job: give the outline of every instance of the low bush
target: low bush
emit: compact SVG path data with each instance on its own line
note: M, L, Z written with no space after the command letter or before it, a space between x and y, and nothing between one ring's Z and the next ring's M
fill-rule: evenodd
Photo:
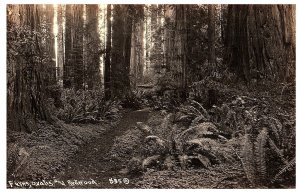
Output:
M73 89L62 89L61 99L63 104L64 104L62 108L56 109L56 116L67 123L97 123L105 121L114 121L120 118L120 108L121 110L120 102L116 101L104 101L103 96L100 91L92 90L80 90L76 91Z

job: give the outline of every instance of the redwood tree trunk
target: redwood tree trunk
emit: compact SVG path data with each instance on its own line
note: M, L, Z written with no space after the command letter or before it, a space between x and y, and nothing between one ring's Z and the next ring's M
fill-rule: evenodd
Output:
M109 3L107 6L107 23L106 46L105 64L104 69L104 84L105 98L106 100L110 99L111 95L111 57L111 6Z
M135 11L134 16L132 36L131 47L131 57L130 61L131 75L131 83L134 88L136 87L137 83L141 83L142 81L143 76L144 58L144 7L141 5L135 5L134 9Z
M65 16L65 5L58 5L57 16L58 29L57 40L58 45L57 46L57 67L58 67L56 72L57 80L58 80L60 85L61 85L63 79L63 75L64 57L64 37L65 39L64 33L65 35L63 24L63 20Z
M63 75L64 87L67 88L74 88L77 90L83 88L84 76L83 53L83 5L71 5L67 4L66 7L66 21L65 56L65 62Z
M215 66L216 59L215 52L215 5L211 4L209 5L208 6L208 28L207 33L208 31L209 54L208 60L209 64L213 67Z
M44 69L43 56L41 49L40 38L42 38L34 33L39 32L40 26L39 14L41 14L41 7L38 5L8 5L7 28L8 33L7 37L8 42L7 51L7 69L8 71L7 76L8 81L7 104L7 111L8 119L7 127L14 130L31 132L36 129L36 120L39 119L48 121L52 120L45 105L45 84L43 75L46 73L42 73ZM20 31L24 34L17 35Z
M100 89L100 85L101 81L100 76L100 65L99 50L100 42L99 35L97 30L98 26L98 5L88 5L87 3L86 8L86 31L85 38L86 50L84 50L84 51L86 55L86 59L85 63L87 72L85 73L87 74L86 78L86 82L88 86L88 89L96 89L94 88Z
M294 81L295 77L295 5L228 5L228 23L226 39L227 55L226 59L231 69L236 72L236 74L247 82L253 81L257 82L265 80L272 81Z
M121 97L127 96L131 94L130 88L129 73L130 64L131 40L132 24L131 9L130 5L114 5L113 12L114 19L112 25L112 35L111 70L111 91L112 97L123 98Z

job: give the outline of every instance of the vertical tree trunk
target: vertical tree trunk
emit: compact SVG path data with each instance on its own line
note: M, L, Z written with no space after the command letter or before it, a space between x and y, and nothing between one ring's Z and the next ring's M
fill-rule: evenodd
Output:
M228 5L228 24L226 37L227 55L227 61L231 69L235 71L237 75L247 82L254 81L254 82L266 80L271 81L294 81L295 76L294 72L295 66L295 53L294 49L295 43L295 5Z
M176 80L178 80L177 84L177 88L182 89L184 90L186 86L186 75L185 77L186 69L186 44L187 40L186 21L186 6L184 5L175 5L175 38L172 40L174 41L173 48L171 47L172 54L171 57L171 70L173 75Z
M130 87L130 83L129 76L130 66L131 38L132 26L131 9L130 5L114 5L113 13L114 19L112 25L112 50L111 55L112 53L111 64L111 85L112 97L123 98L121 97L127 96L131 94Z
M74 73L73 66L73 59L71 54L72 50L72 26L73 21L72 16L73 16L72 9L72 5L67 4L66 7L66 12L65 31L65 59L63 69L63 84L64 88L71 88L73 80L72 79Z
M127 5L125 8L125 21L124 30L125 34L124 45L124 50L123 50L125 53L124 61L124 65L125 73L123 77L124 77L124 82L126 89L129 89L126 91L130 91L131 90L130 81L130 77L129 79L130 73L130 66L131 48L131 38L132 34L133 16L133 5ZM130 92L129 93L130 95Z
M57 23L58 27L57 42L58 46L57 44L57 77L59 84L61 84L63 79L63 75L64 57L64 27L65 9L65 5L58 5L57 10Z
M144 24L143 20L144 14L144 9L143 5L135 5L134 8L134 12L133 23L132 27L133 27L132 35L131 48L131 58L130 62L131 74L131 83L134 88L136 87L136 84L141 82L143 77L144 57L144 28Z
M145 69L144 73L148 75L150 70L150 65L151 50L150 52L151 46L151 17L150 6L145 6L145 17L146 22L145 29L145 62Z
M86 30L85 39L87 46L85 52L87 55L86 62L85 62L87 69L87 74L86 81L89 89L101 88L100 87L101 80L100 77L100 73L99 68L100 70L99 51L100 41L98 31L97 32L98 24L98 5L86 5Z
M45 90L43 67L43 55L41 50L40 37L34 32L39 32L40 24L39 15L41 11L40 6L36 5L8 5L8 17L7 28L8 34L7 38L9 43L7 49L8 88L7 97L8 103L7 110L8 118L7 127L14 130L31 132L36 129L36 120L39 119L48 121L52 121L45 105ZM9 44L15 44L19 45L25 42L24 49L19 48L13 51ZM17 27L19 31L28 30L22 35L18 37L18 32L13 32ZM12 54L16 52L18 54Z
M64 78L64 88L74 88L77 90L83 88L84 77L83 54L83 5L66 5L66 22L65 55Z
M48 58L44 58L47 59L47 65L44 66L46 72L43 76L45 79L45 86L51 86L55 84L56 84L56 69L55 44L55 39L53 31L54 31L54 6L49 4L44 6L38 5L41 11L41 13L39 14L41 24L42 42L41 44L43 55Z
M214 69L216 60L215 51L215 5L211 4L209 5L208 6L208 31L207 29L208 34L209 50L209 54L208 61L209 63Z
M176 80L175 84L171 86L179 91L180 97L185 97L183 95L187 87L187 28L187 13L188 5L174 5L170 6L167 6L165 12L166 18L165 38L166 66L166 70L168 74L172 79Z
M142 5L141 7L140 5L138 14L137 31L136 43L137 55L137 81L140 82L142 81L143 77L144 59L144 21L144 10Z
M174 49L175 37L175 18L176 10L170 5L165 5L165 34L164 32L165 38L164 37L165 45L165 56L166 72L170 72L172 70L173 62Z
M107 6L107 23L106 46L105 64L104 69L104 84L105 98L106 100L110 99L111 95L111 57L111 19L111 6L109 3Z

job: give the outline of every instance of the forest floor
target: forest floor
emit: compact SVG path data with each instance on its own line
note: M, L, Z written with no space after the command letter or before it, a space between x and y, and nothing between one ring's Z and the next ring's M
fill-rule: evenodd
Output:
M85 145L81 146L73 158L69 160L64 170L56 178L58 182L64 182L64 184L56 183L54 188L123 188L212 188L216 188L223 187L225 183L227 188L245 188L250 186L245 177L239 163L232 164L223 164L210 168L210 170L204 168L200 169L190 168L186 170L179 169L171 171L167 170L159 171L149 169L142 175L141 173L129 174L122 172L128 165L128 160L137 152L133 153L142 142L136 128L137 122L147 123L150 119L161 118L160 112L147 109L133 111L127 110L116 127L107 128L101 135L99 135ZM230 171L230 176L228 177L228 171Z
M241 149L245 140L243 135L237 135L225 141L205 138L197 138L202 142L208 142L209 147L202 146L211 150L221 161L215 164L200 156L190 159L195 161L199 159L202 163L190 163L184 167L178 155L170 150L166 151L155 145L160 144L160 139L166 143L170 142L173 134L177 135L190 129L184 123L184 111L169 113L165 110L156 110L148 108L138 110L124 109L120 120L109 124L67 124L60 122L56 125L50 125L44 122L39 123L38 130L30 134L23 133L13 133L8 136L8 188L146 188L254 188L246 175L242 159L238 156L245 150ZM226 97L227 101L222 98L229 109L228 113L221 112L221 121L227 120L229 112L234 112L237 116L243 112L253 111L257 106L262 107L253 113L279 117L285 127L291 130L294 128L294 95L289 93L285 97L282 90L275 94L262 92L248 93L243 92L244 96L240 92L234 93ZM203 129L214 123L208 122L197 122L197 116L191 124L196 124L198 128ZM153 160L157 165L153 167L145 161L158 155L159 159ZM244 118L238 118L234 123L242 123ZM141 129L141 125L148 128L150 132ZM155 144L148 144L150 140L157 140ZM189 107L189 103L177 108ZM288 184L287 188L294 188ZM167 144L164 148L172 146ZM237 130L236 126L231 126ZM284 119L280 117L288 117Z
M87 144L81 147L76 155L69 162L66 168L57 178L58 179L68 183L68 180L75 182L75 180L90 181L92 180L97 183L89 184L74 184L74 186L69 186L69 188L133 188L133 183L129 177L119 172L122 168L124 163L119 160L119 161L112 159L109 153L114 143L114 139L119 136L123 135L127 130L136 126L136 122L144 122L148 120L149 109L142 109L144 110L130 111L125 112L123 117L117 125L108 129L103 133L96 138L92 140ZM118 183L114 181L119 180ZM57 187L63 187L58 185Z

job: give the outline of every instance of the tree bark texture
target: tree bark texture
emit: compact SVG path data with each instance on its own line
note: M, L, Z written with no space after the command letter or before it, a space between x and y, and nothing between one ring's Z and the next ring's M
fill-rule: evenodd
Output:
M7 61L7 112L8 118L7 127L13 130L30 132L36 130L36 119L50 121L52 120L48 111L45 105L45 88L43 68L43 56L41 48L41 38L35 32L39 32L40 24L39 15L43 13L40 5L8 5L7 28L8 32ZM13 31L15 33L9 33ZM16 50L16 45L18 45Z
M58 26L57 41L57 61L57 80L60 82L62 82L63 78L63 74L64 58L65 58L64 51L64 42L65 36L64 27L65 9L65 5L58 5L57 10L57 22Z
M76 90L83 88L84 76L83 53L83 5L72 5L68 4L66 7L66 18L65 53L64 77L63 79L65 88L73 88Z
M166 50L168 54L167 59L168 64L167 65L171 73L174 80L177 80L176 87L180 89L185 89L187 84L186 79L186 71L187 65L186 60L187 60L186 56L187 42L187 23L186 25L187 14L186 10L188 5L174 5L174 8L168 8L171 9L168 14L170 14L171 18L168 18L169 26L169 32L167 32L167 43Z
M111 6L109 3L107 6L107 23L106 42L106 52L105 57L104 76L104 86L105 98L106 100L110 99L111 95Z
M86 5L86 27L85 42L87 46L85 52L87 55L86 62L85 62L87 73L86 80L88 87L88 89L93 89L97 88L100 89L101 80L100 77L100 59L99 55L100 47L100 41L98 32L97 27L98 29L98 5Z
M208 6L208 31L207 29L208 35L208 41L209 47L208 60L209 64L213 67L215 67L216 58L215 53L215 26L216 28L215 23L215 5L211 4L209 5Z
M226 44L227 50L225 58L231 70L235 72L240 77L247 82L254 80L258 81L262 80L277 81L294 81L295 77L295 5L228 5L228 14L226 40Z
M111 63L111 93L112 97L121 98L130 94L131 94L130 87L129 72L130 68L131 38L132 28L131 5L114 5L113 9L113 13L112 34L112 40Z
M136 82L141 82L143 77L144 57L144 11L143 6L139 5L135 5L135 11L134 16L132 36L131 45L131 56L130 65L131 73L130 71L131 77L131 83L133 87L136 87Z

